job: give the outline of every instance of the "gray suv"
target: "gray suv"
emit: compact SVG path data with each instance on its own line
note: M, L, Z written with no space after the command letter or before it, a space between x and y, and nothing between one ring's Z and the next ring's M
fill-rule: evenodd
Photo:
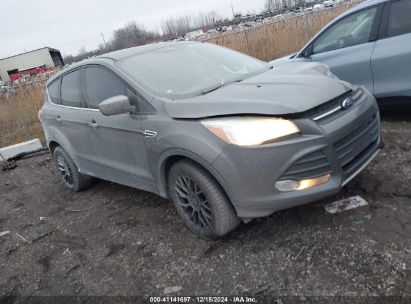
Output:
M276 211L307 203L335 194L376 156L380 148L380 118L375 100L366 88L353 86L336 78L325 65L317 63L298 63L285 67L273 68L266 63L240 53L211 44L191 42L153 44L114 52L84 61L60 72L48 81L45 102L39 114L53 158L65 186L73 191L85 189L95 177L151 192L172 200L185 225L203 239L215 239L233 230L240 222L269 215Z
M411 102L411 0L370 0L357 6L338 17L325 27L314 37L296 54L286 57L293 61L321 62L329 66L332 72L340 78L354 84L363 85L375 96L380 104L387 104L407 102ZM282 59L273 62L274 66L286 58Z

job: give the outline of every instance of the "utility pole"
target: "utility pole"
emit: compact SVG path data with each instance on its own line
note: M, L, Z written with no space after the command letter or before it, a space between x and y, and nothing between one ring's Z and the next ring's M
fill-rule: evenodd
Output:
M104 44L105 48L106 47L106 43L104 35L102 31L101 30L101 34Z
M233 16L233 20L235 18L235 14L232 2L231 4L231 7Z

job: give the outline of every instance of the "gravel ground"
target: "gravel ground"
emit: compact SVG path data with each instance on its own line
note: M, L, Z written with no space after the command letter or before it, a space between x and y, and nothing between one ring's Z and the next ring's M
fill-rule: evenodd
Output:
M197 295L318 296L411 296L411 115L409 111L383 112L383 137L386 147L372 163L337 196L308 205L284 211L243 225L228 237L212 243L200 240L187 231L169 202L149 193L103 181L97 181L86 191L77 194L67 191L57 181L48 155L21 160L15 169L0 172L0 231L11 230L10 234L0 237L0 296L75 295L147 296L168 294ZM323 207L326 203L354 195L361 195L370 205L335 215L326 214Z

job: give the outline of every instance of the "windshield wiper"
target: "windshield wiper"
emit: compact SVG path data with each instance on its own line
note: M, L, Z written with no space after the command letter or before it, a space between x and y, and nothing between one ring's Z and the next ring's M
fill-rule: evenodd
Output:
M220 84L205 90L200 91L201 95L204 95L214 91L224 86L231 84L235 82L240 82L244 79L238 79L230 82L224 83L223 82Z

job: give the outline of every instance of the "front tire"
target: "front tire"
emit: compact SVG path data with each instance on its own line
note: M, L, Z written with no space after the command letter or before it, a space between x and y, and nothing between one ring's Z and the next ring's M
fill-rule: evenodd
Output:
M190 230L201 238L207 240L214 240L227 234L236 228L240 222L231 203L221 187L209 173L201 167L193 162L188 160L182 160L173 165L169 173L168 179L168 183L170 195L179 215L185 224Z
M56 147L53 153L53 157L54 163L58 171L60 179L66 188L74 192L80 191L86 188L90 185L92 179L80 173L77 167L66 151L61 147Z

